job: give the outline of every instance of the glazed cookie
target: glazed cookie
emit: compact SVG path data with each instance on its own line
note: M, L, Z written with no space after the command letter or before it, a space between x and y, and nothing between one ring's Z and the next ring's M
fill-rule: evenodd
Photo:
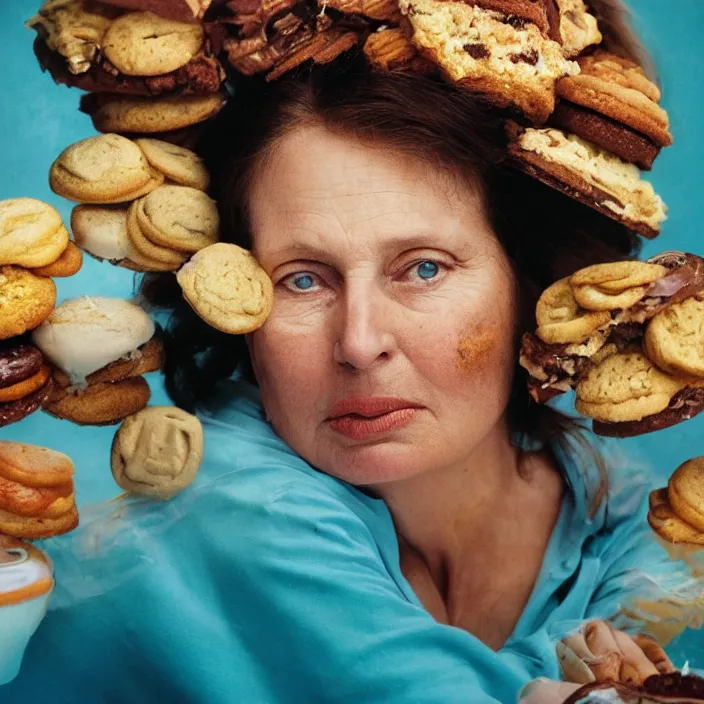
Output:
M170 180L177 184L194 188L204 191L209 187L209 174L201 158L194 151L157 139L142 138L134 141L141 148L152 167L162 173Z
M169 499L192 483L200 466L203 454L203 431L199 420L194 416L176 407L155 406L146 408L125 420L115 436L111 453L111 465L114 478L118 485L129 493L161 499Z
M581 309L574 295L569 278L564 278L553 284L544 291L536 305L537 334L544 342L561 344L581 342L600 329L610 323L612 317L606 312L589 312Z
M154 244L144 233L141 228L138 219L138 207L140 206L141 200L134 201L128 210L127 223L127 229L131 244L142 256L148 260L153 260L166 267L177 269L187 260L188 256L186 253L176 251L172 249Z
M271 280L249 251L232 244L218 243L200 250L178 272L177 279L186 300L198 315L210 325L221 331L232 334L245 334L257 329L266 321L273 304L273 288Z
M634 352L616 354L607 358L588 373L576 388L576 409L583 415L605 423L617 423L627 421L637 421L665 410L674 396L688 385L688 380L671 376L657 369L650 360L641 353Z
M704 459L696 458L683 463L673 474L668 482L668 497L671 507L680 518L699 531L704 531Z
M166 185L151 193L133 205L136 209L137 222L144 235L156 245L185 252L193 253L217 242L219 235L219 218L216 203L200 190L183 186L174 186Z
M64 150L52 165L50 172L50 187L58 194L72 201L91 203L119 202L133 199L135 193L140 193L151 183L158 185L159 178L150 167L141 149L130 140L116 134L106 134L81 140Z
M648 286L668 274L669 270L664 266L637 261L620 262L599 264L582 269L569 279L576 300L585 309L595 311L609 311L631 307L644 298L648 290Z
M56 302L56 287L51 279L35 275L23 268L12 266L0 266L0 339L5 339L20 335L39 326L53 312Z
M0 476L10 481L16 482L28 487L38 488L63 486L73 481L74 469L73 463L69 457L63 453L51 449L29 444L7 441L0 441Z
M671 373L692 375L704 378L704 301L698 295L673 305L657 315L650 321L645 336L645 346L648 355L660 368Z
M106 58L121 72L130 76L154 76L175 71L188 63L201 49L204 40L203 27L199 24L178 22L160 17L150 12L131 12L113 21L105 34L101 48Z
M83 260L81 251L73 242L69 241L68 245L62 254L56 261L49 265L42 267L33 268L31 272L39 276L52 277L68 277L77 273L81 268Z
M44 361L43 356L39 349L25 340L10 339L12 340L0 341L0 389L10 387L29 379L41 371Z
M29 267L38 267L48 265L56 261L67 246L69 239L68 231L63 226L59 213L51 206L33 198L17 198L0 201L0 265L8 264Z
M113 425L142 409L148 404L150 397L149 385L143 377L137 376L113 383L97 383L75 393L65 390L57 389L42 407L44 411L58 418L70 421L79 425L90 425L94 426Z
M217 114L226 101L221 93L210 95L198 96L176 96L160 98L140 97L118 97L95 104L89 100L82 100L82 109L91 115L95 127L99 132L112 133L158 133L181 129L201 122Z

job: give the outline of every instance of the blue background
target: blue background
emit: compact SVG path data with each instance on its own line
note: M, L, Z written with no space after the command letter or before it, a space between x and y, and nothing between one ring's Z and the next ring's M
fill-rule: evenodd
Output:
M649 177L671 211L660 238L646 245L646 256L668 249L683 249L704 255L704 245L701 241L704 200L700 182L704 151L701 128L704 105L704 49L701 44L701 29L704 25L704 0L630 0L637 27L653 55L663 86L663 105L669 112L676 144L662 153ZM42 74L32 52L33 33L22 26L40 4L40 0L0 0L0 51L4 60L0 80L0 199L23 196L34 197L55 205L68 225L72 204L53 194L48 187L48 168L59 153L71 143L94 134L89 118L77 110L80 92L55 85L47 74ZM38 412L19 423L0 429L0 438L40 444L68 453L75 462L78 505L112 497L119 492L110 473L109 452L115 428L83 428ZM698 418L659 433L623 442L623 446L633 460L650 468L662 484L679 463L693 456L704 455L704 413ZM56 280L60 300L85 294L124 297L133 296L134 280L132 273L86 257L83 269L73 278ZM168 403L158 376L150 375L154 404ZM701 632L691 635L701 640Z

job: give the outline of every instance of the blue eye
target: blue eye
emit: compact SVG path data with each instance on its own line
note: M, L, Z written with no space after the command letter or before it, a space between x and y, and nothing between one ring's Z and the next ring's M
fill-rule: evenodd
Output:
M299 274L295 274L290 277L288 287L294 291L307 291L311 289L315 286L315 279L313 275L308 273L301 273Z
M435 277L439 273L440 269L437 263L432 261L427 260L422 262L417 265L417 273L419 277L425 280L429 280Z

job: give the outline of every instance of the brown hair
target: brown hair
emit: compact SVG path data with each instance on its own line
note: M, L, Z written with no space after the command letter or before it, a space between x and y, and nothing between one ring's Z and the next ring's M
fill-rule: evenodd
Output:
M350 54L328 66L314 66L269 84L253 79L234 79L234 96L199 145L213 176L213 194L221 210L223 239L247 248L251 245L247 208L247 191L253 175L279 137L300 125L313 123L364 141L380 143L454 171L482 195L488 217L513 266L518 294L519 320L516 338L535 327L534 308L541 291L554 281L590 264L633 257L638 252L638 238L622 225L505 165L506 143L502 115L475 94L438 79L402 74L372 72L359 55ZM146 301L171 313L166 328L166 390L178 405L190 410L208 401L218 382L238 369L252 379L245 340L218 332L199 319L184 300L172 274L148 274L141 288ZM525 372L517 366L508 412L512 430L540 442L576 429L574 422L550 408L533 404L528 397ZM642 62L643 54L626 22L621 3L610 0L593 0L590 5L606 18L605 29L610 48Z

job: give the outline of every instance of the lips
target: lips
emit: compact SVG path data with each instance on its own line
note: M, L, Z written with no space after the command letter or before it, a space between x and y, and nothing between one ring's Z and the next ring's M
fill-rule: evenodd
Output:
M338 402L333 406L329 419L330 427L335 431L354 440L362 440L375 436L379 436L404 427L412 421L422 406L402 399L387 397L371 397L367 398L349 398Z

